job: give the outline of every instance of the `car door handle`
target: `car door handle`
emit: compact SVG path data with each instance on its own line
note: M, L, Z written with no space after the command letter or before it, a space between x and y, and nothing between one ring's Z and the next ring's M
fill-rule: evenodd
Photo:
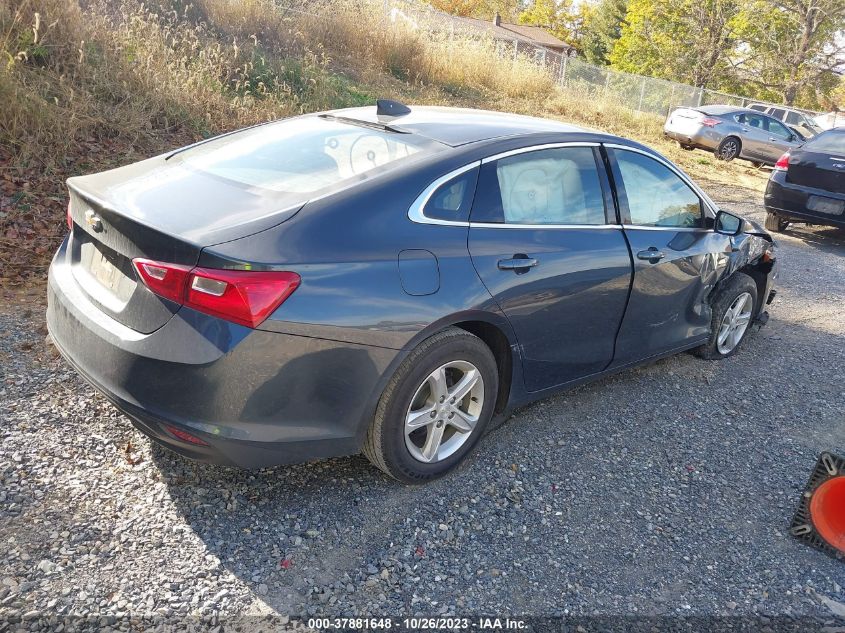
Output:
M499 260L497 265L500 270L513 270L518 273L525 272L529 269L538 265L539 261L535 258L531 258L523 254L516 254L513 258L507 259Z
M652 261L653 264L665 257L665 253L658 251L656 248L652 247L650 249L639 251L637 254L637 258L643 260L647 260Z

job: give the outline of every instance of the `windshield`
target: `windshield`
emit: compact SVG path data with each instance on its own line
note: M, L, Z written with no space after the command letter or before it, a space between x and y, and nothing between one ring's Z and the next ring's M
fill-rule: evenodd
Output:
M805 144L804 148L816 152L822 152L837 153L845 155L845 131L827 131L818 135Z
M253 187L258 187L280 193L308 194L380 173L414 157L427 155L442 148L441 144L413 135L359 126L335 120L317 117L298 117L249 129L208 142L186 150L182 156L183 164L203 172Z

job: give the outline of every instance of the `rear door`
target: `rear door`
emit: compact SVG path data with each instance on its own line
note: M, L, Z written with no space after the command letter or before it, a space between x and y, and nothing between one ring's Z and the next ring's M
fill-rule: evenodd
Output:
M769 118L763 115L754 113L741 113L735 118L741 127L742 152L744 156L759 159L768 159L768 153L767 148L769 143L768 136L768 128L767 121Z
M626 364L688 345L707 336L710 331L709 293L730 253L730 238L716 233L709 227L712 223L712 211L682 175L669 164L639 150L607 145L625 232L633 254L634 276L628 307L617 339L614 366Z
M522 149L486 159L482 164L470 219L469 250L478 274L513 326L522 354L525 386L530 392L564 383L605 369L614 357L614 342L625 308L633 269L622 227L617 223L598 144L558 144Z

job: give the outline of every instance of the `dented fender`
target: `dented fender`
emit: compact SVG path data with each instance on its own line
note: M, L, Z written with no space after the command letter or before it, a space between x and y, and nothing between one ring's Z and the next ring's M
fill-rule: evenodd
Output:
M727 256L725 264L713 290L717 292L731 276L740 271L750 274L758 284L759 291L758 302L758 313L762 311L763 306L767 303L769 294L777 274L776 242L766 230L755 222L746 219L743 231L735 236L731 237L731 249Z

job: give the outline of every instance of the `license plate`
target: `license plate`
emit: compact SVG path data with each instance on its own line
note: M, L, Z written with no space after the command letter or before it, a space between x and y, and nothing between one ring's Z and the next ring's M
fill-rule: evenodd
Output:
M832 215L842 215L845 210L845 201L838 200L817 196L810 196L807 206L809 210Z
M95 249L92 255L90 270L91 275L101 284L109 290L115 290L119 284L122 277L122 272L98 250Z

